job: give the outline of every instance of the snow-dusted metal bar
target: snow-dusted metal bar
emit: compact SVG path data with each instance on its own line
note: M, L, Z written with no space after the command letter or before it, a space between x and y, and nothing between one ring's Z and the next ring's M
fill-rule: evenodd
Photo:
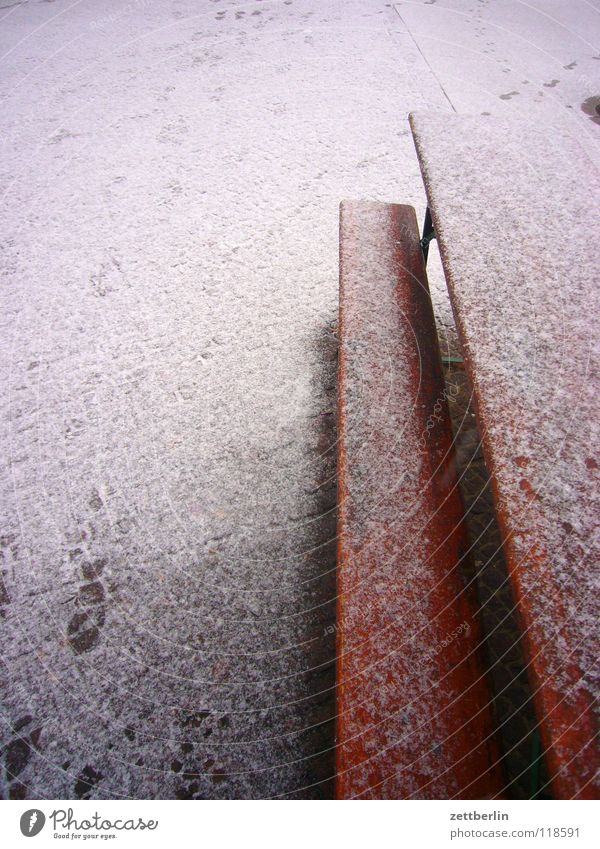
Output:
M337 798L483 798L501 792L493 742L489 698L478 657L479 631L458 565L467 548L452 452L452 441L445 386L415 213L412 207L366 202L344 202L341 207L340 238L340 307L338 567Z
M538 126L489 118L419 113L410 118L464 355L475 397L486 460L491 474L500 526L517 606L520 612L531 683L554 794L558 798L600 797L600 748L598 744L600 615L600 512L598 504L600 456L600 375L598 257L600 175L584 146L582 127ZM597 237L590 238L590 221Z

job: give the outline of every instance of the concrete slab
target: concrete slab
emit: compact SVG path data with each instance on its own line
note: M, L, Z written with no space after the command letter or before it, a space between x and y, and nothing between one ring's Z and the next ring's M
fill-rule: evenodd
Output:
M413 108L451 109L439 81L392 5L374 0L255 2L56 2L15 3L0 11L2 255L2 598L5 670L2 794L14 797L214 797L331 794L332 762L334 503L335 318L337 313L337 210L342 196L411 203L423 214L424 195L406 117Z
M427 103L434 104L437 86L424 78L418 54L392 8L378 3L143 3L57 3L17 6L2 13L3 138L0 177L3 195L2 522L6 672L3 793L12 796L254 797L331 795L333 770L335 571L335 437L338 202L342 194L424 201L406 117L429 84Z

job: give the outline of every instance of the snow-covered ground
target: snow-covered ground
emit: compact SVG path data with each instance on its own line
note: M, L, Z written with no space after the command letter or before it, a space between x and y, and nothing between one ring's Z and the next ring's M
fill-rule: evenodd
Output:
M414 109L519 115L552 126L564 125L588 146L591 168L598 165L600 70L600 7L597 0L445 0L391 4L370 0L285 0L241 3L203 0L4 1L0 9L0 158L2 290L2 648L7 686L2 705L6 797L208 797L320 796L331 794L334 636L335 425L338 203L344 196L406 202L424 211L423 188L406 116ZM442 334L451 323L441 276L432 264L435 299Z

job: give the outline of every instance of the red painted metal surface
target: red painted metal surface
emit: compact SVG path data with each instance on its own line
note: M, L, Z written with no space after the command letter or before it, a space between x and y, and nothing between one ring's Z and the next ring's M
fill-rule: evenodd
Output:
M439 350L414 210L410 207L366 202L345 202L340 209L340 310L338 567L337 798L487 798L502 792L488 694L478 653L479 631L459 567L467 548L452 452L452 437Z

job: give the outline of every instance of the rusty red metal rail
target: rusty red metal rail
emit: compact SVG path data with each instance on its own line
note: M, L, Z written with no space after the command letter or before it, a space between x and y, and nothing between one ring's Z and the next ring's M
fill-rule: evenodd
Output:
M489 696L479 657L479 630L459 567L467 548L453 456L447 397L415 214L412 207L368 202L343 202L340 211L340 307L338 581L337 798L488 798L500 793L502 785L493 738Z
M600 455L600 355L597 343L600 294L597 282L597 240L600 179L581 143L580 136L555 127L550 145L544 128L490 118L421 114L410 118L474 399L485 457L489 469L512 587L521 622L530 681L553 793L559 799L600 797L599 695L600 603L600 513L598 507Z

